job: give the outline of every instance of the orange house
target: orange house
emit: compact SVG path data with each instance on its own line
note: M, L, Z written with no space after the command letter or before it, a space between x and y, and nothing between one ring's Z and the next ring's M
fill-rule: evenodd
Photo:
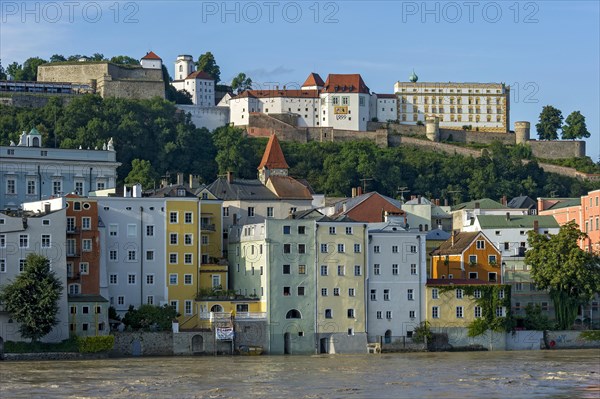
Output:
M481 232L453 232L452 236L438 248L431 252L431 271L433 279L477 279L489 282L500 284L502 276L501 269L501 253L487 237Z

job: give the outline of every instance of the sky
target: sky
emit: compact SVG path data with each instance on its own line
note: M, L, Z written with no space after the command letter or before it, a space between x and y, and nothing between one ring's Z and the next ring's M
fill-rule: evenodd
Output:
M195 58L208 51L213 53L220 68L222 82L227 83L241 71L253 79L255 87L288 86L301 85L310 72L317 72L325 79L328 73L360 73L371 90L377 93L392 93L395 81L406 81L414 69L422 82L503 82L511 86L511 123L524 120L532 123L532 138L538 138L534 128L543 106L552 105L561 110L564 117L577 110L584 114L591 137L587 139L586 152L596 163L600 157L600 1L320 1L149 1L18 1L0 0L0 60L5 67L15 61L21 63L30 57L37 56L47 59L54 54L68 55L101 53L108 57L123 55L140 58L151 50L160 56L173 77L175 60L178 54L190 54Z

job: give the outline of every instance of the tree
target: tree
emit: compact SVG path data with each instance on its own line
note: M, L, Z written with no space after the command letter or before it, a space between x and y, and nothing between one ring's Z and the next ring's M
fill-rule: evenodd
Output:
M245 73L240 73L235 77L234 77L231 84L231 88L239 93L250 89L252 85L252 79L248 77L247 77Z
M1 63L1 59L0 61L0 80L5 80L7 79L7 75L5 70Z
M161 331L170 330L172 325L172 321L178 317L179 315L175 309L171 306L167 305L162 306L162 307L150 305L141 305L138 309L134 309L131 305L121 321L127 326L135 330L146 330Z
M128 56L118 55L120 56L115 56L110 59L109 62L120 65L140 65L140 61L136 59Z
M6 71L11 80L20 80L22 73L23 68L22 65L16 62L12 63L7 66Z
M57 314L59 309L58 302L62 292L62 284L50 267L49 261L46 257L31 253L26 259L24 271L16 277L12 283L3 287L0 291L0 300L4 305L9 314L20 324L19 331L24 338L29 338L34 342L47 335L58 322Z
M539 123L535 126L540 140L554 140L558 139L558 130L562 128L563 117L561 111L550 105L548 105L543 107L542 111L539 117Z
M525 254L525 263L532 267L531 276L539 289L548 289L554 304L557 324L559 329L570 329L574 322L577 314L578 307L590 301L594 295L600 291L600 259L597 255L581 250L578 245L579 241L586 238L587 234L580 231L576 223L570 222L560 227L559 233L550 237L531 231L528 238L531 249Z
M572 139L570 140L585 138L590 138L590 133L587 129L585 121L585 117L578 111L574 111L565 119L565 124L562 128L562 139Z
M197 70L205 72L212 76L215 80L215 84L220 81L220 67L216 63L214 56L210 51L201 55L196 63Z
M55 54L51 56L49 60L51 63L58 62L63 62L68 60L62 55L58 54Z
M141 183L144 190L150 189L154 187L154 183L158 176L152 166L150 161L141 159L134 159L132 162L132 166L131 170L125 179L125 183L131 185Z

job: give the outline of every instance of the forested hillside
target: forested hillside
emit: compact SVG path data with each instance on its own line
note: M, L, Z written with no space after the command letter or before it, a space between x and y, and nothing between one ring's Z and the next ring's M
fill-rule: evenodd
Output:
M210 182L220 173L234 171L238 177L256 178L256 170L267 140L246 138L241 130L228 127L221 128L212 133L204 129L197 129L172 103L158 99L137 101L111 98L104 100L97 96L86 95L74 98L66 107L54 98L43 108L34 109L0 106L0 144L8 145L11 140L17 143L20 132L35 127L43 134L45 146L67 148L99 148L113 136L118 160L123 163L119 170L119 179L124 180L131 171L133 159L150 160L154 176L174 175L178 172L197 174L205 182ZM399 187L407 187L413 195L419 194L434 198L446 198L453 202L485 197L497 199L504 195L511 197L524 194L534 198L541 196L578 196L592 189L599 188L599 184L546 173L540 169L535 161L524 166L517 153L495 142L484 156L476 158L427 152L410 147L380 148L369 142L358 141L346 143L281 143L293 176L307 179L316 191L330 195L349 195L352 188L366 183L366 189L397 197Z

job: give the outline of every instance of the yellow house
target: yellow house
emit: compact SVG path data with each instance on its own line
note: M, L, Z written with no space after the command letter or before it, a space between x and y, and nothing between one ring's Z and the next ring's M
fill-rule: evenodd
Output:
M487 317L486 312L493 312L492 317L507 317L510 307L510 285L499 285L486 281L471 279L428 279L426 285L426 319L432 328L438 328L458 327L467 328L474 320ZM492 309L482 306L481 299L490 305Z
M489 239L481 232L453 232L450 238L441 244L439 248L431 252L431 277L434 279L454 278L461 279L475 279L500 284L502 276L501 269L501 253Z

